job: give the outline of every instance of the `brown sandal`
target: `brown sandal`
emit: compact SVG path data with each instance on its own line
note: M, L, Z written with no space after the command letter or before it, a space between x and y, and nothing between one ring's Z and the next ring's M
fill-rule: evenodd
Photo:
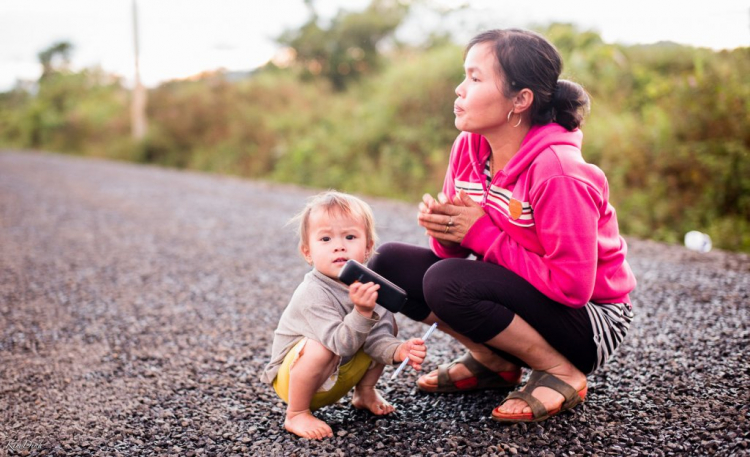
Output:
M548 372L542 371L533 371L523 391L516 391L509 394L500 406L495 408L492 412L492 418L497 421L503 423L534 422L540 422L560 413L571 409L584 401L587 393L587 385L577 391L571 386ZM555 390L563 396L564 400L560 407L549 411L537 398L533 397L532 393L536 387L546 387ZM509 399L519 399L525 401L531 409L531 413L519 413L515 414L500 412L499 408Z
M418 384L418 388L423 391L433 393L445 393L462 392L479 390L502 389L508 389L516 386L520 383L521 375L521 369L512 371L496 372L492 371L480 363L472 356L470 352L466 352L463 356L449 363L438 366L438 384L433 388L426 389ZM471 372L473 376L457 381L452 381L449 376L448 372L455 364L462 364Z

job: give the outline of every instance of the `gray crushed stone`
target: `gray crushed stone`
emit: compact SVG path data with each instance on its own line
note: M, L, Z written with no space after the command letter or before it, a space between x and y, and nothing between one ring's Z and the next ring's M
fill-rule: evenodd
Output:
M219 176L36 152L1 151L0 156L0 455L178 455L398 456L595 455L748 455L750 451L750 326L750 257L716 250L703 255L675 246L629 238L629 259L640 283L632 297L637 314L630 335L612 362L589 378L589 397L583 406L539 424L503 426L488 417L506 392L430 395L415 390L416 373L408 369L389 385L383 378L380 385L399 412L386 418L353 409L347 399L318 412L333 428L335 437L319 442L300 439L282 430L284 404L256 376L268 358L273 328L291 293L308 268L296 251L295 232L286 222L316 190ZM426 245L413 204L368 198L375 210L381 241L398 240ZM427 370L461 354L459 345L438 333L431 340ZM418 336L424 326L399 318L402 336Z

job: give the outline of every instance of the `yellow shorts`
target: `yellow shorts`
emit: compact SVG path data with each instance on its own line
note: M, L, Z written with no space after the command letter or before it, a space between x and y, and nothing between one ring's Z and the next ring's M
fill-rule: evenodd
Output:
M372 360L361 348L353 358L343 365L339 366L337 372L331 377L335 379L331 386L324 384L314 395L311 402L310 409L315 410L335 403L349 393L353 387L357 385L370 367ZM281 365L272 385L281 399L288 404L289 381L291 368L299 357L300 352L308 339L304 338L289 351Z

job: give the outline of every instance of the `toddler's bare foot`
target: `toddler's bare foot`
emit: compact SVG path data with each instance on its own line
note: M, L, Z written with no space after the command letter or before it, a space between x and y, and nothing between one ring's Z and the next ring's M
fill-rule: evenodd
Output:
M384 415L389 414L395 411L395 407L386 401L380 394L378 390L373 387L358 387L354 390L352 402L353 406L358 409L367 409L375 415Z
M310 410L306 410L299 412L287 412L284 424L284 428L288 431L303 438L320 440L324 438L333 436L332 429L323 421L313 416Z

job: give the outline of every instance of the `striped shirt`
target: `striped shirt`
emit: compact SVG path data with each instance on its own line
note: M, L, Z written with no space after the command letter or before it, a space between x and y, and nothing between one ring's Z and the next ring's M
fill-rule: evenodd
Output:
M598 304L590 302L585 305L591 323L594 335L594 339L597 349L597 361L595 366L592 371L594 371L600 367L610 358L626 335L634 316L631 306L627 303L605 304Z
M485 166L484 173L486 177L487 186L489 189L493 177L491 171L491 164L492 156L491 154L487 161Z

